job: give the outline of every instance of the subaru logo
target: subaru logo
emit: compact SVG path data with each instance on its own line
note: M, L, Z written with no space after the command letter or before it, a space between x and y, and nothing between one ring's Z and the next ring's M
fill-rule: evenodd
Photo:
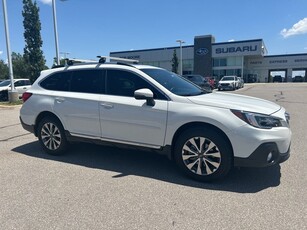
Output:
M201 55L201 56L205 55L209 53L209 50L206 48L199 48L196 52L197 55Z

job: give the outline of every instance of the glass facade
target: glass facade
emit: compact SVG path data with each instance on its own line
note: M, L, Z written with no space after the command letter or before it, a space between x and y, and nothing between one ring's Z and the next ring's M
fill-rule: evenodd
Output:
M242 66L242 58L244 57L229 57L225 58L213 58L213 67L217 67L234 66Z
M213 76L218 80L224 76L235 75L239 77L243 76L242 75L242 71L243 59L245 57L240 56L236 56L236 57L215 58L212 59L213 69Z

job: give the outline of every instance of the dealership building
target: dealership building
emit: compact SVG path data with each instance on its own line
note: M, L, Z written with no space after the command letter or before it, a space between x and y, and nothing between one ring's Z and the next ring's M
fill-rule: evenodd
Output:
M176 54L179 59L182 51L182 74L198 74L206 77L212 76L219 80L221 77L229 75L243 76L245 82L268 82L270 76L281 75L285 81L292 81L292 78L298 75L305 77L307 68L307 53L297 54L275 55L267 55L267 49L264 43L263 39L224 42L220 43L215 43L215 39L213 35L197 36L194 39L194 45L180 46L138 50L114 52L110 52L110 56L139 60L140 64L146 64L156 66L170 70L172 70L172 61L175 49Z

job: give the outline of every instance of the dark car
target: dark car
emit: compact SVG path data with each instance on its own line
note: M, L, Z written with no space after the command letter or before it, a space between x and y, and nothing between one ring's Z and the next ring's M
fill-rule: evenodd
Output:
M200 75L183 75L184 78L190 81L199 86L203 89L208 92L211 92L212 91L210 83L205 78Z
M295 82L304 82L304 78L301 76L295 76L292 81Z
M273 78L273 82L283 82L282 77L281 75L275 75Z

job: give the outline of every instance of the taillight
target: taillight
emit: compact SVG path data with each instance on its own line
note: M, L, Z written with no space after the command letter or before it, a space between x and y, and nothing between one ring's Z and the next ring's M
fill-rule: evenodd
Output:
M32 95L32 93L31 93L26 92L22 94L22 98L23 102L26 102Z

